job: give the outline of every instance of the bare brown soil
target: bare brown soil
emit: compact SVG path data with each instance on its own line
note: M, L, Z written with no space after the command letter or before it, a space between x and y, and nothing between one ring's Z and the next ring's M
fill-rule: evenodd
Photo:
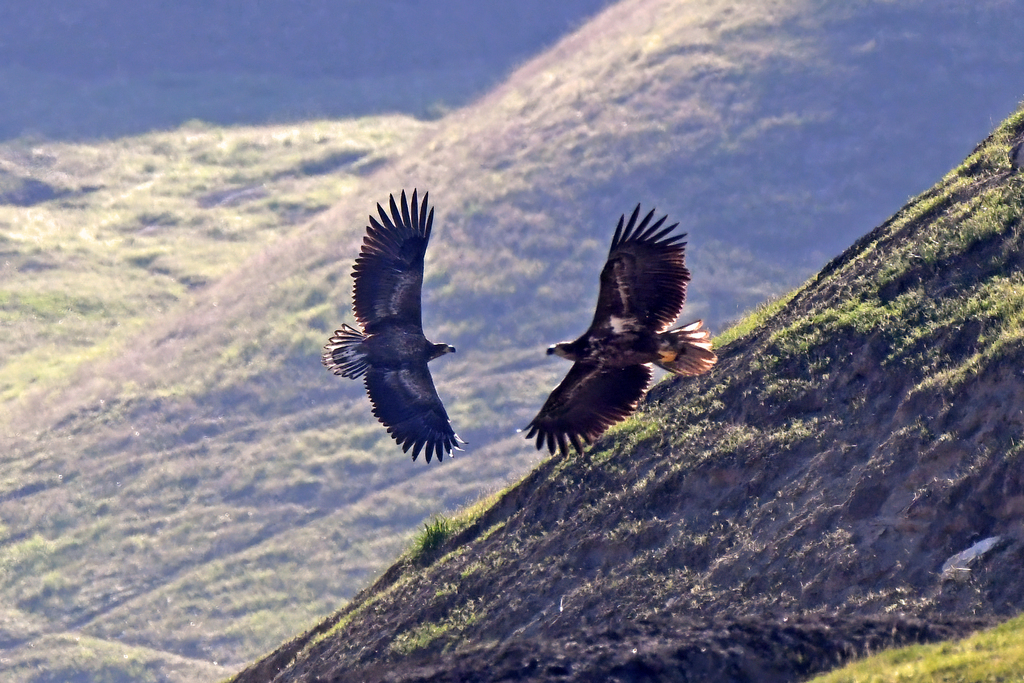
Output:
M411 657L397 665L375 663L362 668L335 667L319 674L324 681L384 681L399 683L502 681L627 682L690 682L769 683L789 681L829 669L850 659L894 646L949 639L989 624L985 619L932 621L901 618L865 618L845 619L808 617L784 620L745 619L729 621L705 621L682 619L621 623L581 630L569 641L538 637L473 647L440 657Z

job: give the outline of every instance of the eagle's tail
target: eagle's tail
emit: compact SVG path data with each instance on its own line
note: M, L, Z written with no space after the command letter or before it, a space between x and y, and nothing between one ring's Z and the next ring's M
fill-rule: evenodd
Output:
M708 371L717 361L717 356L712 350L709 332L702 328L702 319L686 325L662 333L659 340L659 350L660 360L654 361L656 365L676 374L689 376L702 374Z
M337 375L350 378L357 378L363 375L369 366L365 352L361 348L361 344L367 337L364 333L344 323L341 330L336 331L325 346L322 356L322 364Z

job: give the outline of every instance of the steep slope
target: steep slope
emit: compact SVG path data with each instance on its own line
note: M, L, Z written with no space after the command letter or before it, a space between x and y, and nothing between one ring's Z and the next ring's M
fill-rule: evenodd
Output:
M259 253L138 319L139 335L102 335L113 315L80 322L97 336L82 343L95 355L51 377L23 376L18 382L39 387L6 403L0 458L5 643L23 679L39 675L38 649L52 641L53 661L70 660L78 635L140 651L166 651L198 661L201 678L214 662L238 665L343 604L394 558L423 521L527 472L540 458L515 429L524 425L566 366L546 360L541 349L586 327L614 220L640 201L683 221L690 233L690 264L695 276L685 316L706 318L715 330L752 304L797 283L834 251L955 162L1013 104L1024 86L1013 2L978 3L967 21L956 3L746 3L631 0L611 8L554 49L526 64L501 88L474 105L431 124L370 176L347 177L337 205L314 221L285 230ZM350 269L372 203L403 187L429 190L438 208L436 232L427 259L424 312L429 337L457 345L460 354L438 361L434 375L456 427L473 450L437 468L407 462L371 417L361 387L326 374L317 358L328 333L349 317ZM19 259L33 241L9 235L2 248ZM226 153L244 167L256 153L250 146L229 146ZM77 235L69 230L65 247L88 261ZM265 179L238 171L248 185ZM112 268L110 288L124 286ZM36 324L29 309L18 318Z
M408 555L341 612L237 677L236 683L347 680L444 680L497 680L513 675L546 680L588 680L597 670L622 681L656 675L659 680L729 680L791 680L877 646L880 631L894 642L933 638L978 626L980 616L1003 617L1024 611L1024 527L1024 468L1024 172L1009 163L1009 149L1024 140L1023 109L1004 124L955 170L833 261L748 334L721 349L719 365L705 377L664 381L653 390L642 413L605 437L583 456L550 459L431 552ZM949 560L972 547L979 557Z

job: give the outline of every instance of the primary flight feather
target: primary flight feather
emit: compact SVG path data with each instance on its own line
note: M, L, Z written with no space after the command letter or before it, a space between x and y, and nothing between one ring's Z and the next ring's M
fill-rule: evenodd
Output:
M678 375L697 375L706 372L717 362L707 330L701 329L702 320L669 330L684 306L690 273L685 264L685 234L672 234L678 223L663 228L667 215L652 223L653 210L638 222L640 210L639 204L626 223L625 214L620 218L600 280L600 290L594 318L588 330L575 341L555 344L547 352L575 361L567 376L551 393L540 411L528 426L527 439L536 436L537 447L568 454L570 445L580 452L610 427L633 413L645 393L652 376L652 363Z
M345 324L328 340L321 362L335 374L351 378L363 377L374 415L406 453L411 447L413 461L423 450L427 463L435 456L440 461L463 443L454 430L435 388L427 363L443 354L456 352L453 346L428 342L422 329L421 296L425 254L433 223L433 208L428 209L428 193L424 194L421 204L414 189L410 203L402 191L399 204L390 194L390 215L381 205L377 205L378 217L370 216L362 246L353 268L353 310L361 330Z

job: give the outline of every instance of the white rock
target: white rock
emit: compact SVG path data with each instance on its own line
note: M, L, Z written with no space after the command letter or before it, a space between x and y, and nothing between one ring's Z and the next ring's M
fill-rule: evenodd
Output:
M969 571L969 566L971 562L988 552L1001 540L1001 536L994 536L979 541L971 546L967 549L956 554L949 558L942 566L942 576L945 580L964 576Z

